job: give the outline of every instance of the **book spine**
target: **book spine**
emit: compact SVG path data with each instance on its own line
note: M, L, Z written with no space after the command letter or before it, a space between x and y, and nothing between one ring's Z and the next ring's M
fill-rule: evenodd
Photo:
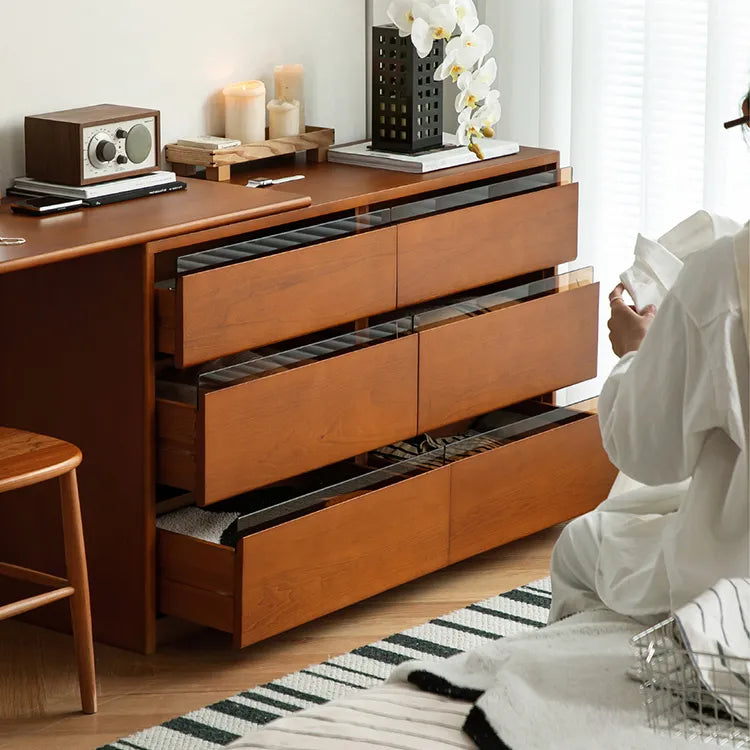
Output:
M82 189L86 191L84 198L95 198L108 196L117 194L119 192L127 192L139 189L167 184L172 184L176 179L175 173L160 173L153 173L139 177L126 178L129 184L124 184L120 181L108 182L90 186Z
M119 193L95 197L84 199L84 205L91 207L99 206L131 199L156 195L185 189L188 185L183 182L172 182L174 183L163 184L146 187Z

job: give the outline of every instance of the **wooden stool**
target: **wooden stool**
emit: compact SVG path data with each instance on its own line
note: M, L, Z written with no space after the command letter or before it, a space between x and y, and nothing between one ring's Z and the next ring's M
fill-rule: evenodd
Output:
M69 596L75 650L77 659L82 706L85 713L95 713L97 709L95 671L87 570L76 475L76 468L82 460L81 452L76 446L50 437L8 428L0 427L0 493L20 488L59 477L67 580L62 578L19 566L0 562L0 575L47 586L53 586L54 590L11 603L0 607L0 621Z

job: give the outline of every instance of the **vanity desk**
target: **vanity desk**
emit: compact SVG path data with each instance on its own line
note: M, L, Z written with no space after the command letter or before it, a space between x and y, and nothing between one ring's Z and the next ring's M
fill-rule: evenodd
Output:
M598 289L590 269L558 274L557 266L576 259L578 186L566 180L555 151L524 148L516 155L422 175L321 163L280 162L261 171L272 178L302 171L306 179L273 189L242 187L257 171L232 176L240 185L188 179L188 191L40 219L15 216L0 208L0 235L27 237L26 245L0 247L0 423L69 440L81 447L80 488L96 640L140 651L154 651L158 616L170 615L232 633L235 646L245 646L430 572L586 512L604 499L616 474L602 448L595 414L554 405L553 391L592 378L596 372ZM64 563L56 525L43 486L31 489L0 526L2 559L59 574ZM211 541L162 521L188 508L193 518L228 519L221 540ZM41 622L64 626L66 612L59 608Z

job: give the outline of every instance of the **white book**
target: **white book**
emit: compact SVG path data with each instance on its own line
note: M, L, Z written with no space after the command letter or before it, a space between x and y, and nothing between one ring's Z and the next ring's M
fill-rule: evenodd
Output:
M339 163L415 173L423 173L473 163L479 161L478 157L465 146L457 146L455 134L443 133L444 148L433 150L420 154L402 154L371 149L371 140L348 145L331 147L328 152L328 161ZM518 143L493 139L481 139L480 144L485 160L518 153L519 149Z
M39 194L86 199L107 196L148 187L175 182L177 177L174 172L160 170L148 174L84 186L71 186L44 182L27 177L20 177L13 180L13 188L24 191Z
M242 145L241 141L239 140L215 136L196 136L192 138L178 139L177 144L179 145L197 148L202 148L208 150L218 150L235 147Z

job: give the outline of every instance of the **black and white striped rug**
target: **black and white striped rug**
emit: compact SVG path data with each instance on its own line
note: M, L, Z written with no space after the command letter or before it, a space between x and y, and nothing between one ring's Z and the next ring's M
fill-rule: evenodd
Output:
M254 688L104 746L98 750L214 750L281 716L340 698L353 691L366 688L384 681L395 666L405 661L430 657L445 658L502 637L543 627L547 621L550 603L550 582L547 578L468 606L410 629Z

